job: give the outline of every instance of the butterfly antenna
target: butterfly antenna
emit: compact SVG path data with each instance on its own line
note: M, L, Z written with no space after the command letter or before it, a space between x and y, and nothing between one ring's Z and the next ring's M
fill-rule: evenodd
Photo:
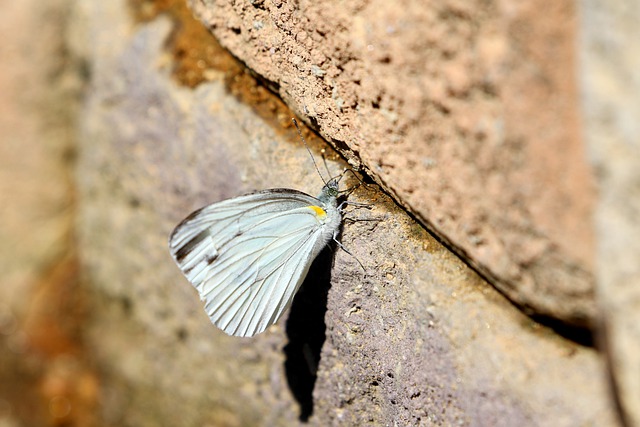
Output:
M322 158L324 165L326 171L331 180L332 179L334 178L332 175L327 163L324 149L322 149L321 152Z
M312 160L315 168L317 172L321 178L324 184L327 185L327 180L326 182L320 171L313 155L303 136L300 128L295 118L292 118L292 121L295 126L300 137ZM326 161L325 164L326 166Z

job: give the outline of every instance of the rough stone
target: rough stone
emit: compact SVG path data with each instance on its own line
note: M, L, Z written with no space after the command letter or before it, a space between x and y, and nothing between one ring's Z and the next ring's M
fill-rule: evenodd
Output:
M191 7L222 44L263 78L297 112L338 148L353 166L361 167L434 233L443 239L513 301L533 314L587 327L595 318L592 211L594 187L581 136L575 68L576 14L573 3L523 2L513 1L489 2L452 0L426 3L418 0L388 1L277 1L251 2L190 0Z
M86 280L91 284L95 310L87 331L97 362L104 372L104 417L110 424L199 426L204 425L295 425L306 418L309 425L543 425L551 419L556 426L615 425L600 358L594 350L566 340L527 317L424 230L375 185L361 186L349 198L373 204L371 210L355 209L347 215L362 221L345 220L341 241L354 255L328 251L319 257L287 317L263 334L246 340L226 336L211 325L196 294L172 262L165 242L173 226L196 207L264 187L289 187L316 194L322 184L293 128L271 124L259 115L265 105L286 124L291 114L257 84L237 92L229 77L223 73L208 73L209 79L191 88L178 83L170 45L191 22L174 23L166 16L133 26L122 2L79 2L77 24L71 34L76 54L84 57L91 72L91 86L80 119L80 150L78 164L79 207L78 234ZM346 165L328 149L328 169L338 171ZM317 158L323 144L310 133L306 134ZM249 92L262 105L240 103ZM226 25L236 29L240 24L231 19ZM364 263L364 272L354 257Z

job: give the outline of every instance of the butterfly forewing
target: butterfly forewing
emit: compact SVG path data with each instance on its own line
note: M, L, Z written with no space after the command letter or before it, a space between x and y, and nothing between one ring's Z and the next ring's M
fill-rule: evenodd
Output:
M251 336L263 331L270 325L276 322L288 306L310 267L318 241L324 237L315 212L309 206L318 205L321 201L306 194L292 190L274 189L226 200L205 207L193 213L176 227L170 238L169 244L171 253L184 274L198 291L205 304L205 309L214 324L230 335Z

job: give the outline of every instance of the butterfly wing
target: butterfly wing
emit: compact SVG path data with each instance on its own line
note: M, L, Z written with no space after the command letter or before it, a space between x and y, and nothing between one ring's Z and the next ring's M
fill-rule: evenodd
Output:
M207 206L193 213L178 225L171 235L169 242L170 250L176 262L188 279L198 291L212 322L229 335L242 336L252 336L263 331L277 320L291 303L293 296L303 281L314 258L316 245L323 236L322 228L317 216L317 211L309 207L319 205L319 200L304 193L285 189L273 189L227 200Z

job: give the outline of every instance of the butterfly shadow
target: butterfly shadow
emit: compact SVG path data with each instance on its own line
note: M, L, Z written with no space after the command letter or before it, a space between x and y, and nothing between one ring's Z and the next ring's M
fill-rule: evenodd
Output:
M286 332L289 342L284 348L286 358L284 363L286 375L290 390L300 406L300 421L306 422L313 413L313 392L316 380L321 350L325 340L325 314L327 310L327 302L328 292L331 286L331 268L334 252L329 244L316 258L312 264L303 284L293 300L286 326Z

